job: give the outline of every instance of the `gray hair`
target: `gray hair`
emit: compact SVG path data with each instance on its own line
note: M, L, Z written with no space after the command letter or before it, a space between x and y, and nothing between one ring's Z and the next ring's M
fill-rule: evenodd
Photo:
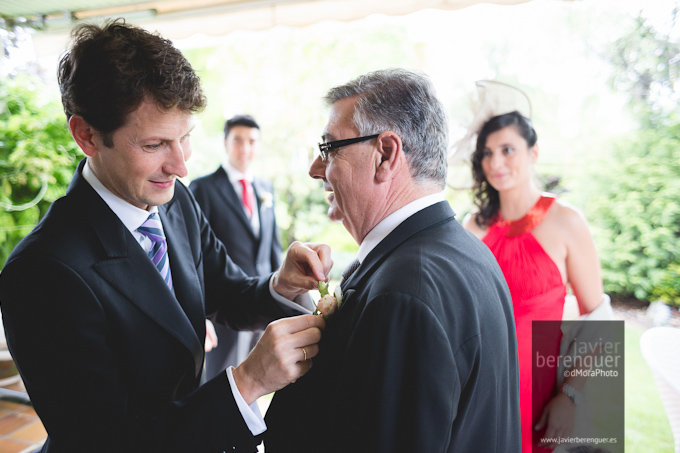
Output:
M395 68L376 71L360 76L346 84L330 89L324 99L327 104L331 105L345 98L358 97L353 118L354 125L362 136L377 134L387 131L395 132L401 138L411 175L418 182L433 182L445 187L447 169L448 127L447 116L443 105L437 97L432 83L426 76L402 69Z

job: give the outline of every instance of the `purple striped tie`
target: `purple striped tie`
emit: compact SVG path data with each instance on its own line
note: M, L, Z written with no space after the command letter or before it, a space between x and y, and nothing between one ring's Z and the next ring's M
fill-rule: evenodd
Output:
M170 289L173 288L167 252L167 245L166 240L158 214L154 211L138 229L138 231L146 236L153 242L153 246L149 254L149 256Z

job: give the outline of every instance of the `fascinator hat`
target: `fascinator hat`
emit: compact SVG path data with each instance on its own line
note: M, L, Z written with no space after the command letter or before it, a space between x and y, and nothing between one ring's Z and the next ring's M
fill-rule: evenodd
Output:
M529 97L521 90L511 85L502 82L490 80L481 80L476 82L476 98L471 100L473 117L464 136L454 144L449 154L449 163L453 164L465 161L469 162L471 157L475 150L478 133L487 121L496 116L516 111L530 120L533 112Z

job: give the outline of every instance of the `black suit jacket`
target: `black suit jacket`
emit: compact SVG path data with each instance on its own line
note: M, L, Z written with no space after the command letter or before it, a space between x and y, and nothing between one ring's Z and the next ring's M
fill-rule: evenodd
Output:
M511 301L505 280L493 256L485 246L460 226L446 201L425 209L408 218L377 246L343 286L344 302L340 309L327 323L317 356L309 373L275 395L266 415L265 445L268 452L354 452L427 452L512 453L521 451L517 351Z
M214 173L194 180L189 186L217 236L225 245L232 260L249 276L265 275L279 268L282 249L278 235L274 212L271 183L258 178L254 179L253 186L258 208L260 223L259 237L255 236L250 222L245 213L240 200L224 168L220 166Z
M41 223L13 250L0 277L0 301L8 343L32 402L49 435L42 452L173 452L254 451L258 442L249 431L238 410L224 373L197 389L204 356L205 318L210 317L216 322L230 322L234 328L264 327L270 320L285 315L268 294L268 277L249 278L233 264L187 188L177 181L173 200L158 209L167 239L175 295L165 284L156 268L129 231L81 175L82 161L64 198L55 201Z
M249 276L256 276L268 274L280 267L281 248L275 219L271 184L258 178L254 178L253 185L259 216L260 230L256 236L243 208L242 203L224 168L220 166L214 173L194 180L189 186L219 240L226 246L230 258ZM248 343L243 346L247 351L259 337L259 332L245 338L239 336L238 332L226 326L215 325L219 345L206 354L205 372L208 379L222 373L227 366L238 366L238 356L237 352L239 339Z

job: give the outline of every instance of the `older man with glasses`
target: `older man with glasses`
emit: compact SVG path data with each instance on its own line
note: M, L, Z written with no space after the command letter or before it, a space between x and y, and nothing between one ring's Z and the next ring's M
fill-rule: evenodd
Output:
M319 155L310 168L310 177L321 180L330 202L328 218L343 224L359 245L358 258L343 275L341 307L327 320L327 327L311 371L294 384L277 392L265 418L269 427L264 440L268 452L386 452L520 452L520 438L517 351L511 301L505 280L493 256L484 245L461 227L443 194L447 169L448 128L445 111L428 78L399 68L374 72L331 90L325 98L331 108Z

